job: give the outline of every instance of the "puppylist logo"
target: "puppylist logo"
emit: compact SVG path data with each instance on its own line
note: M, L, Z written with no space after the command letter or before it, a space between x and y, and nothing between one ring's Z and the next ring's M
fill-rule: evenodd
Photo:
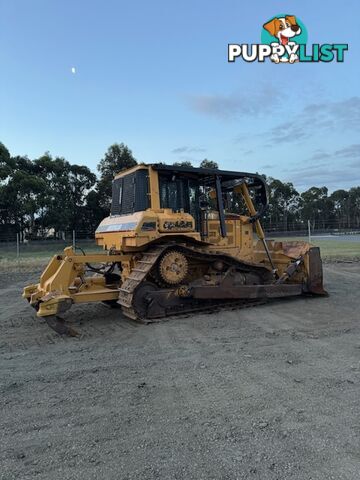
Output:
M299 18L292 15L280 14L271 18L263 25L261 37L261 44L228 44L228 62L232 63L239 59L249 62L265 62L266 57L276 64L283 63L287 63L291 64L299 62L343 62L345 53L348 49L348 44L339 43L327 44L313 44L309 49L307 46L307 30L305 26Z

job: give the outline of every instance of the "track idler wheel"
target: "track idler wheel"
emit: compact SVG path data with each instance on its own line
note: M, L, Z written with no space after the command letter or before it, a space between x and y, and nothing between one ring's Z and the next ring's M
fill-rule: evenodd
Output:
M143 282L134 292L132 305L136 313L140 319L146 319L148 310L151 300L149 297L150 293L158 290L157 286L150 282Z

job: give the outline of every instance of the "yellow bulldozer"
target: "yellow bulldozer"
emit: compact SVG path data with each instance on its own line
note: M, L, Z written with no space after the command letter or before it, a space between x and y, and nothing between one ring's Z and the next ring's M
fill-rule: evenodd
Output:
M257 174L158 164L140 164L119 174L113 179L111 214L101 222L95 233L96 243L104 248L104 253L88 254L68 246L62 254L54 256L42 274L39 283L25 287L23 295L52 328L61 333L73 334L74 330L63 321L61 315L74 304L88 302L101 302L114 307L121 307L124 314L132 319L147 323L168 316L229 306L235 308L263 303L266 299L310 294L324 295L322 265L319 249L306 242L266 240L260 221L268 204L266 184L263 177Z

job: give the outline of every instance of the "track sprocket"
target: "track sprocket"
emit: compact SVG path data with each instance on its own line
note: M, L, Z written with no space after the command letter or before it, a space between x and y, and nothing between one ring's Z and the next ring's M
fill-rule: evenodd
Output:
M189 265L188 261L185 255L181 252L177 250L173 249L167 251L163 256L160 261L159 266L159 273L161 278L169 285L177 285L183 281L188 273Z

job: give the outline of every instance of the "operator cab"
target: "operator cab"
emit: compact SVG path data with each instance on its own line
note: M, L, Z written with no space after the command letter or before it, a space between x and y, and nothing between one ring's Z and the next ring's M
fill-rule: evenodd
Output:
M244 238L248 236L247 245L251 245L252 227L247 225L254 222L262 215L267 203L267 197L264 179L256 174L209 169L158 164L146 165L141 164L119 174L113 181L111 215L102 221L96 232L97 243L119 250L126 247L138 247L141 243L145 244L167 235L183 235L215 245L220 245L224 248L234 248L240 245ZM244 190L249 199L244 198ZM247 207L251 203L252 211ZM105 233L110 235L105 238Z
M176 212L183 211L190 214L194 218L196 230L200 231L202 239L208 235L208 220L217 220L220 224L221 236L226 237L226 219L234 220L242 215L247 214L246 207L241 194L236 191L236 187L246 182L248 189L253 192L253 196L258 209L257 218L262 214L267 204L267 197L264 179L260 175L238 172L231 172L214 169L162 165L157 163L151 167L158 171L160 199L160 208L169 208Z

